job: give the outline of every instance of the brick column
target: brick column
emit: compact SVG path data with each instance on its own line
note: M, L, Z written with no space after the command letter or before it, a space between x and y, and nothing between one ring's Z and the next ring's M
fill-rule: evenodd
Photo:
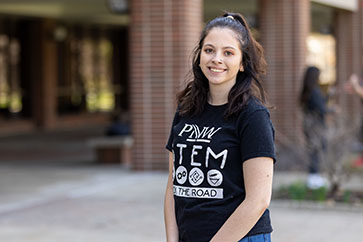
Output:
M202 0L132 0L131 7L130 48L130 58L131 72L130 81L131 103L132 130L135 141L133 151L132 166L136 169L166 169L168 165L168 153L165 147L175 109L175 95L190 67L189 56L198 39L201 28L202 18Z
M353 12L341 10L336 10L335 23L335 30L337 62L337 80L338 90L344 90L344 86L349 77L352 73L356 73L359 75L363 75L363 60L362 56L363 46L363 23L362 25L363 17L363 0L359 0L359 9L357 12ZM347 118L346 121L352 124L351 120L356 120L360 118L361 104L359 98L354 95L350 95L345 92L339 92L339 103L342 109L342 116Z
M291 143L300 142L301 138L301 114L298 99L300 93L305 65L306 39L309 31L310 21L310 0L277 0L273 1L267 0L259 0L259 18L260 24L261 42L265 50L265 54L268 65L268 71L265 82L265 86L268 93L270 101L277 109L272 112L272 117L276 130L276 137L278 141Z
M34 36L33 42L36 47L30 51L37 62L32 64L36 70L32 71L35 75L32 84L32 92L34 95L33 110L35 122L40 128L50 129L55 126L57 117L57 98L56 94L58 69L57 71L57 48L55 40L53 38L53 32L55 25L54 21L45 19L37 23L35 30L39 35Z

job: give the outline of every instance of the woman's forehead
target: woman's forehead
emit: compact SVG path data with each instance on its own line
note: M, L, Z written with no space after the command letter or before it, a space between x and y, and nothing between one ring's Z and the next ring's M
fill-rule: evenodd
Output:
M216 27L210 30L206 36L204 40L203 45L213 45L211 46L218 45L218 47L222 47L221 46L225 47L229 46L235 48L239 48L240 43L238 41L236 33L232 30L228 28L224 28Z

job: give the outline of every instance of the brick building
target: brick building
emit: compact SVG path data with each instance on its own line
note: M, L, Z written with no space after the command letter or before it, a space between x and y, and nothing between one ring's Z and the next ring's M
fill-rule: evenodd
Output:
M268 73L264 82L270 101L276 108L271 115L276 128L278 143L301 144L301 116L297 100L300 91L303 72L307 64L314 64L321 67L324 84L335 84L339 90L352 72L362 74L363 53L363 0L250 0L246 1L230 0L182 0L91 0L87 1L75 0L48 1L44 0L4 0L0 5L0 134L80 126L91 124L106 124L111 113L120 110L129 114L135 143L133 149L133 166L137 169L166 169L168 155L164 148L175 109L175 94L181 87L190 67L190 54L198 39L203 24L225 10L244 13L254 30L256 37L263 45L268 64ZM360 104L357 98L341 92L338 101L345 115L355 121L360 115Z

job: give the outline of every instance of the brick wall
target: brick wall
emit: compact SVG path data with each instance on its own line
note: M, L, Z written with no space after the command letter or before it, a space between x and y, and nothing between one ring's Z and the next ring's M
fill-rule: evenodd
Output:
M130 47L130 58L131 72L130 85L133 134L136 142L133 153L133 166L137 169L163 169L167 168L168 153L164 148L170 129L171 122L175 109L175 94L180 88L185 76L190 68L190 54L198 39L202 23L202 0L171 1L165 0L133 0L131 8ZM288 145L292 147L303 142L301 127L302 118L298 100L302 84L302 80L305 68L306 38L310 30L310 0L258 0L259 6L260 40L265 50L265 54L268 64L268 73L264 82L271 104L277 108L271 111L273 120L276 130L277 141ZM362 10L363 0L359 0L360 10L356 13L344 11L337 11L335 28L337 43L337 77L340 88L352 72L361 72L362 68L363 33L362 26ZM347 95L342 93L339 99L348 117L358 118L359 101L357 97Z
M363 67L362 62L363 60L362 55L363 51L362 40L362 11L363 1L359 0L359 11L353 13L349 11L339 10L336 11L335 22L335 35L337 46L336 52L337 54L337 90L344 90L344 86L352 73L356 73L362 75L362 71ZM341 109L341 116L350 124L359 124L359 121L361 113L360 99L355 95L351 95L343 91L339 91L338 99Z
M138 169L166 169L168 165L168 152L164 148L168 137L175 108L175 95L190 67L189 56L198 39L202 22L202 0L187 0L183 1L175 0L133 0L131 7L130 46L130 55L131 75L130 80L132 131L135 141L133 152L133 168Z
M265 54L268 65L268 73L265 79L265 86L269 96L271 104L277 108L272 111L272 117L276 130L276 137L278 141L285 143L301 143L301 113L298 104L298 97L300 92L305 65L306 39L308 33L310 24L310 0L277 0L273 1L265 0L259 0L259 17L261 38L261 42L265 50Z

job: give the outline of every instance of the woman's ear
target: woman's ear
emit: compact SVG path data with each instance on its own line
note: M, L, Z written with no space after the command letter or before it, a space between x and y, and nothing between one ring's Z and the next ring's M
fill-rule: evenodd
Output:
M241 62L240 71L241 72L245 71L244 70L243 64Z

